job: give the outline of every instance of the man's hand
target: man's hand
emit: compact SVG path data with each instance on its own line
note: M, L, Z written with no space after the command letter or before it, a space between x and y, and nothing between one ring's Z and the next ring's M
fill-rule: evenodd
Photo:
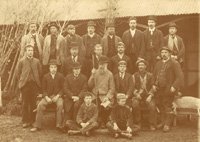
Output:
M42 94L37 94L39 95L36 97L41 98L44 96Z
M59 100L60 95L58 94L52 98L52 102L55 102L53 103L57 102L58 98Z
M94 67L91 72L93 74L97 73L96 72L96 69Z
M45 96L45 98L47 102L48 103L52 103L52 100L47 96Z
M157 86L153 85L152 88L154 93L155 92L157 91Z
M131 133L132 131L132 130L128 125L127 130L127 132Z
M136 98L139 100L143 99L142 98L140 94L141 93L136 93Z
M116 130L118 130L119 129L116 123L114 123L113 129Z
M20 93L18 100L20 102L22 102L22 94Z
M81 127L84 128L87 126L87 123L80 123Z
M146 98L146 102L150 103L152 99L152 95L150 95Z
M109 98L108 97L104 97L103 100L103 102L105 102L109 101Z
M173 93L177 90L172 86L170 89L170 92Z
M77 96L72 96L73 101L75 102L79 100L79 97Z
M157 56L156 59L159 60L162 58L159 56Z
M177 56L171 55L171 59L172 58L176 60L178 59Z

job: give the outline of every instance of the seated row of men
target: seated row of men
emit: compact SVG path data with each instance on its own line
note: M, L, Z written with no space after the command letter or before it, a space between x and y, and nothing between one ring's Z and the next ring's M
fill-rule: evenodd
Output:
M78 133L89 135L91 130L98 125L101 127L107 127L113 132L115 137L117 137L121 134L128 137L131 137L133 133L139 130L141 125L141 111L144 103L149 111L149 126L152 131L156 130L158 128L163 128L164 133L169 131L172 118L172 104L174 97L178 94L183 84L183 74L179 63L171 58L171 49L165 47L161 48L160 53L161 59L156 64L153 74L152 74L146 70L148 64L144 59L140 59L135 63L139 70L133 74L127 73L127 61L122 59L117 62L117 71L114 75L109 69L109 58L103 55L99 59L97 69L93 68L89 81L85 75L81 73L81 64L78 62L73 62L71 67L72 72L68 74L64 78L63 74L58 72L58 65L57 60L52 59L49 63L49 73L43 75L42 84L40 80L42 77L42 68L39 60L33 57L34 49L33 45L27 45L25 48L26 56L20 60L19 64L18 64L16 76L19 81L19 86L22 96L23 105L22 106L23 112L22 116L23 128L33 125L32 131L36 131L42 129L42 119L45 108L49 104L55 103L57 107L56 112L56 127L59 129L67 128L69 134ZM36 107L36 98L38 94L43 96L41 100ZM118 48L118 50L124 49L124 45L120 41ZM35 118L35 109L37 113ZM160 117L158 117L158 112L160 113ZM102 46L94 46L98 48ZM63 108L64 110L64 118L63 115Z

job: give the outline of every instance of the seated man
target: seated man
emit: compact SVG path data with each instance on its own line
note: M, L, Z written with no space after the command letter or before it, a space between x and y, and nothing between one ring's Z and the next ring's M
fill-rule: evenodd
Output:
M103 128L105 128L105 124L107 123L109 115L110 115L111 107L113 103L114 100L113 99L115 89L114 78L112 73L107 69L108 63L108 58L105 56L101 56L99 60L99 66L97 70L92 70L92 74L88 81L89 87L92 88L92 91L95 95L96 99L96 103L98 106L99 112L99 116L98 121L100 121L102 129Z
M127 98L128 98L127 101L127 105L130 105L131 107L131 100L133 96L133 93L134 87L132 75L126 72L127 66L127 62L124 60L122 60L118 62L118 73L116 73L114 77L115 83L116 94L118 93L122 93L126 94Z
M153 78L152 74L146 71L147 66L147 62L143 59L141 59L137 61L136 64L138 68L138 72L136 72L133 76L133 80L135 85L134 96L132 100L132 106L134 118L134 124L136 124L140 130L141 126L141 108L146 106L148 110L149 114L148 115L148 119L150 126L150 130L154 131L155 130L156 122L156 113L157 115L155 101L153 97L152 84L153 86Z
M42 84L43 96L44 96L40 102L39 103L37 107L36 121L35 122L32 129L30 131L34 132L41 129L42 125L42 120L43 114L45 110L47 105L54 103L55 103L57 107L56 111L56 128L57 126L58 130L61 130L62 126L62 120L63 102L62 96L63 94L63 89L64 77L61 73L57 72L57 61L53 59L49 61L49 68L50 72L46 74L43 78Z
M69 129L68 133L69 135L78 134L82 133L84 135L89 136L91 131L98 126L97 120L98 114L97 106L93 103L92 104L92 100L93 94L89 92L84 92L84 102L81 106L78 112L76 119L76 121L71 120L67 120L66 124Z
M81 72L81 66L79 62L77 62L72 65L72 73L66 76L64 83L63 90L64 88L64 105L65 117L65 121L68 120L75 120L76 118L77 113L80 106L83 101L82 94L83 92L87 91L87 80L85 76Z
M112 109L110 117L110 121L106 125L108 129L111 133L113 133L115 138L118 138L120 135L125 137L130 138L132 137L132 131L133 133L132 126L132 115L130 107L126 105L126 101L127 97L126 95L122 93L118 93L117 96L117 105L113 108Z

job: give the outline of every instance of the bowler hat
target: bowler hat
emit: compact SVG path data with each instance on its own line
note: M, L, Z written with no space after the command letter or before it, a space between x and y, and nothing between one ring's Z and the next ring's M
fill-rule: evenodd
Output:
M113 27L115 27L114 23L107 23L106 26L106 28Z
M48 26L49 29L54 26L55 27L59 30L59 26L55 23L57 22L51 22Z
M121 60L118 62L118 66L121 65L127 65L127 62L125 60Z
M49 65L58 65L57 60L55 59L51 59L48 64Z
M72 69L77 69L81 68L81 64L78 62L74 62L72 65Z
M172 50L171 49L165 46L161 48L160 49L160 53L162 50L166 50L170 52L171 54Z
M170 22L168 26L169 28L172 27L176 27L177 29L177 27L176 23L172 22L171 23Z
M75 26L71 24L67 26L67 30L71 29L75 29Z
M157 19L156 16L152 15L148 17L148 20L154 20L156 23Z
M102 64L110 62L109 61L108 57L107 57L103 55L99 58L99 64Z
M146 60L142 59L138 59L136 62L136 66L138 66L139 63L144 63L147 67L148 64Z
M89 21L87 24L87 26L94 26L95 28L96 25L94 21Z

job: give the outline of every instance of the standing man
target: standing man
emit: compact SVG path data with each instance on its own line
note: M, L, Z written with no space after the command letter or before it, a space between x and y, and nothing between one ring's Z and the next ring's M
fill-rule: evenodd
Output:
M85 57L86 51L85 46L84 46L82 37L77 34L76 35L76 30L75 26L70 24L69 26L68 24L67 31L68 33L65 38L67 43L67 55L71 54L70 53L70 48L69 48L71 45L71 43L76 43L78 45L79 51L79 55L83 57Z
M83 135L90 136L91 131L95 129L98 125L97 121L98 115L98 111L97 107L92 101L93 94L89 92L84 92L83 97L84 97L84 101L79 110L78 111L77 118L76 116L76 121L70 120L69 119L66 123L66 125L70 130L68 132L69 135L75 134L79 134L82 133Z
M44 72L47 73L49 69L48 68L48 64L51 59L53 59L57 60L58 65L61 65L61 70L63 70L63 65L65 64L66 60L66 51L65 46L66 43L64 37L60 34L59 33L59 26L54 22L50 24L49 28L50 32L50 35L46 36L45 41L44 39L43 53L43 57L42 55L43 61L43 63L45 70Z
M147 67L147 62L143 59L141 59L136 62L136 66L138 67L138 72L134 73L133 77L133 81L135 85L134 96L132 100L133 115L136 116L132 119L134 120L134 125L136 126L137 124L139 129L141 127L142 115L142 109L140 108L146 108L148 111L148 120L150 128L150 130L154 131L156 129L156 125L157 121L156 122L157 113L156 108L154 95L152 91L153 80L153 76L150 72L146 71Z
M23 36L21 40L21 46L20 55L20 59L24 56L25 52L25 46L28 45L32 45L34 48L34 57L40 60L41 62L42 60L42 52L44 39L42 35L38 33L38 24L35 22L30 22L28 26L29 33L28 34Z
M79 62L74 62L72 68L72 73L68 74L65 78L64 85L64 105L65 117L65 121L68 120L75 120L77 115L78 110L83 101L83 98L82 93L86 91L87 91L87 79L85 75L81 74L81 66Z
M53 59L49 61L49 73L46 74L43 78L42 85L43 97L41 101L39 103L37 107L36 122L35 120L34 126L31 130L31 132L34 132L39 130L42 128L42 124L43 114L45 110L47 105L52 104L56 104L56 128L59 130L61 130L63 126L62 122L63 112L63 98L62 100L63 90L64 76L60 73L57 70L57 61Z
M157 105L160 111L161 119L161 123L159 126L159 127L163 127L163 131L166 132L167 132L170 130L170 126L172 121L173 113L172 107L172 103L177 92L181 90L180 89L183 85L183 73L182 71L179 63L173 59L171 59L171 51L169 48L165 47L162 47L160 51L162 60L158 61L156 64L153 75L154 76L153 87L154 91L157 91L156 94L158 104Z
M149 16L148 19L148 28L144 31L145 45L145 49L142 54L145 55L145 59L148 61L149 65L149 71L152 72L154 68L157 61L158 60L160 60L159 51L160 49L163 45L163 33L159 30L156 28L156 24L157 20L155 16Z
M109 62L107 57L105 56L101 56L99 60L99 66L97 70L92 70L92 74L89 79L88 82L89 87L91 88L94 95L95 95L96 103L98 105L99 113L99 119L101 127L104 128L108 120L109 114L110 116L111 107L113 103L115 87L113 74L109 71L107 67Z
M106 25L107 34L102 38L101 44L103 48L103 54L110 58L115 55L117 54L117 50L116 49L118 42L121 42L122 41L121 38L116 35L115 34L115 28L114 23L110 23Z
M121 93L125 94L127 98L127 103L130 107L131 105L131 100L133 96L134 86L132 75L126 72L127 66L127 62L124 60L122 60L118 62L118 71L115 75L114 78L115 82L116 94Z
M172 52L171 57L178 61L181 65L181 67L183 67L185 52L185 48L182 38L176 34L177 32L177 27L176 23L170 23L169 26L169 33L168 35L164 37L164 45L168 47L170 49L171 49Z
M88 33L84 35L83 35L82 39L83 37L83 43L86 49L86 58L88 59L92 59L92 55L94 52L94 48L96 44L100 44L101 43L101 39L100 35L99 35L96 33L95 32L96 25L94 21L89 21L87 25L87 31Z
M128 68L127 67L127 72L130 73L131 73L132 67L131 61L129 57L126 55L125 54L125 46L123 42L118 42L117 47L117 55L113 56L111 59L111 63L110 68L113 74L116 74L118 71L118 65L119 61L124 60L125 60Z
M33 111L36 107L36 98L40 90L41 84L40 80L42 72L41 65L39 60L33 57L34 51L33 52L34 48L32 45L26 45L25 48L25 55L26 57L21 59L18 64L16 73L17 79L18 81L19 79L19 88L21 92L22 98L22 116L23 128L30 127L28 126L32 125L35 120L35 114Z
M137 72L136 71L135 64L138 58L144 58L144 52L145 48L144 35L141 30L136 29L137 25L137 21L136 17L130 17L129 21L129 25L130 29L129 29L123 33L122 40L124 43L126 48L125 53L125 54L129 56L132 64L133 68L131 71L131 73Z

